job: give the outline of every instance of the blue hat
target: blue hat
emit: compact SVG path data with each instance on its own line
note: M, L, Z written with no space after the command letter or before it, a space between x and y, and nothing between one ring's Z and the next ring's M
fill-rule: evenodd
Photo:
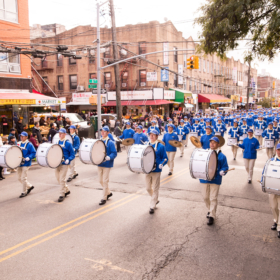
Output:
M21 133L20 136L28 137L28 133L24 131L24 132Z
M212 130L212 127L210 126L206 126L206 130L207 128Z
M152 129L149 134L152 134L150 133L157 135L159 135L158 131L154 129Z
M206 119L205 122L210 122L210 119Z
M175 125L171 124L166 125L169 127L172 127L174 131Z
M182 120L181 118L180 122L184 122L183 118Z
M75 125L71 125L70 128L71 129L76 129L76 126Z
M276 150L280 149L280 142L278 145L277 143Z
M246 118L244 118L241 120L247 122Z
M234 123L238 123L238 121L236 120L234 120Z
M65 133L66 135L66 129L62 128L59 130L59 133Z
M131 125L131 123L129 122L127 122L126 125Z
M172 119L170 118L168 118L168 121L172 121Z
M208 141L214 141L218 143L220 143L219 138L214 136L215 137L213 137Z
M152 123L156 123L156 121L154 120L151 121Z
M253 130L252 129L248 129L247 133L248 132L254 133L253 132Z
M268 125L273 125L273 123L271 122L269 122Z
M143 127L144 126L140 125L136 128L139 129L143 129Z
M274 119L273 122L278 122L277 119Z
M186 116L184 116L184 119L188 119L188 117Z
M105 131L109 132L110 130L108 126L105 126L101 129L104 131Z

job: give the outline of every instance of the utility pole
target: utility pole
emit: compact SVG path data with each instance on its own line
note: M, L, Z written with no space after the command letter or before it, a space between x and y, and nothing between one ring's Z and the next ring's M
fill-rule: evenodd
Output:
M249 110L249 96L250 86L251 78L250 80L251 65L251 61L250 59L248 63L249 63L248 77L247 92L247 102L246 109Z
M116 108L117 118L122 124L122 110L121 99L120 88L121 90L120 83L120 79L119 64L118 64L114 65L115 80L116 88ZM119 57L118 52L117 41L116 34L116 30L115 13L113 0L110 0L110 10L112 26L112 34L113 48L113 52L114 62L118 61Z

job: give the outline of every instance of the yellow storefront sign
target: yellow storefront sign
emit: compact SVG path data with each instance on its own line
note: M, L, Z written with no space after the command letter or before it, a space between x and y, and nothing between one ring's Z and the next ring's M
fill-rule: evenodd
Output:
M239 101L240 100L240 96L232 95L231 96L231 100Z
M0 99L0 105L32 105L36 104L36 100L34 99Z

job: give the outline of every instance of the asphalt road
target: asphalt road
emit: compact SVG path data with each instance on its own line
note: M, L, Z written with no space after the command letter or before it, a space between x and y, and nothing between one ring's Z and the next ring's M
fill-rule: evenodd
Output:
M132 173L126 167L126 151L119 154L110 175L110 187L114 196L103 206L98 205L102 195L101 187L98 182L96 166L82 164L77 158L77 168L79 176L69 184L72 194L61 203L56 203L59 196L59 187L54 175L54 170L37 166L32 167L29 173L29 181L36 187L27 197L20 199L21 187L17 179L17 174L8 175L0 184L0 279L10 280L37 279L43 280L48 279L103 279L163 279L247 279L279 279L280 267L280 240L275 232L270 230L273 221L268 202L268 195L263 193L258 182L266 159L265 149L259 152L252 185L247 184L247 174L244 168L241 149L235 162L230 149L226 144L222 149L227 157L230 168L237 168L225 175L219 194L219 204L215 224L210 227L206 225L206 215L207 211L201 196L199 181L191 178L189 172L189 160L193 147L190 143L185 150L185 156L181 159L177 150L173 177L167 177L168 167L164 168L161 178L160 201L154 215L149 215L149 205L150 199L145 190L145 176Z

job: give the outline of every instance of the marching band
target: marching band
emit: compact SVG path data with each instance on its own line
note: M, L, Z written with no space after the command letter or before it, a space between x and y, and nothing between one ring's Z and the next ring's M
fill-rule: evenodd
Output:
M236 160L237 152L240 147L243 151L244 164L248 177L248 183L252 184L254 168L257 157L257 152L265 147L269 162L265 164L261 181L262 191L269 193L269 201L272 211L274 222L271 229L277 231L280 239L280 188L276 191L270 187L271 177L280 179L269 174L271 166L280 166L280 147L279 140L280 128L279 123L280 115L277 111L265 110L251 111L246 112L230 113L223 115L219 114L211 118L208 114L197 114L193 119L193 125L187 117L182 118L176 128L171 118L165 126L162 141L158 139L161 132L155 119L151 121L151 125L148 130L146 135L143 131L143 126L138 124L136 131L131 127L131 123L127 121L125 130L115 138L110 134L109 126L104 126L101 131L102 139L84 139L81 143L79 137L76 133L76 126L70 126L70 135L68 135L66 129L62 128L52 138L52 142L44 146L46 157L51 150L57 147L61 154L61 159L57 153L58 163L40 163L39 156L32 143L28 141L28 135L25 131L20 134L21 140L11 154L17 159L12 164L7 162L6 157L14 146L4 145L0 147L6 151L0 155L0 166L4 168L17 168L19 182L22 184L21 198L26 196L35 188L27 179L32 160L36 157L40 165L54 168L56 177L60 187L60 195L57 202L61 202L71 193L67 184L78 176L75 158L78 152L81 162L97 165L99 182L103 190L99 205L104 205L107 201L113 195L109 188L109 178L111 169L117 156L116 144L124 143L128 156L127 165L132 172L145 174L146 189L151 198L149 209L149 213L153 215L159 200L160 179L164 165L169 167L169 176L173 174L174 164L177 148L180 148L180 157L184 156L184 151L188 144L188 136L195 147L190 160L190 173L192 178L199 179L203 199L207 209L207 225L213 225L216 217L219 190L222 183L222 178L230 171L226 158L221 149L225 143L224 136L228 132L227 144L231 147L234 160ZM101 148L105 150L98 160L92 159L94 152ZM66 179L69 166L71 171L66 183ZM20 156L14 156L16 151ZM200 161L200 166L196 163Z

